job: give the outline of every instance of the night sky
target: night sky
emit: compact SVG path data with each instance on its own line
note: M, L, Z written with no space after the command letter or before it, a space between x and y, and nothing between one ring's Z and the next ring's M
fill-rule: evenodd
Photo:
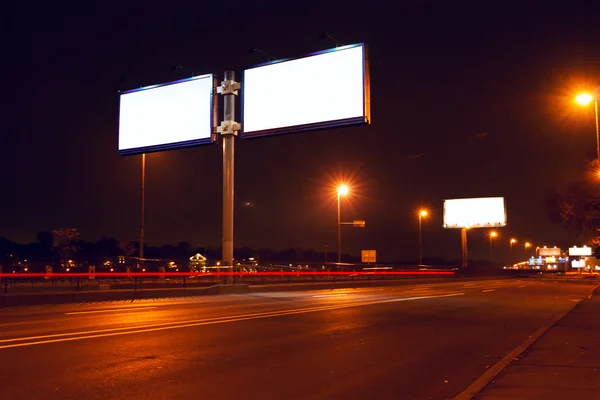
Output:
M20 242L34 241L37 231L76 226L85 240L96 240L104 235L136 241L139 234L141 156L118 156L118 91L201 74L236 70L240 79L242 67L266 61L263 55L248 52L256 47L278 58L302 55L336 45L318 37L325 30L344 44L365 42L370 46L372 125L250 140L236 140L235 246L282 249L293 247L336 250L336 198L331 186L341 179L349 182L353 195L342 203L342 220L365 219L366 229L342 228L343 251L358 255L361 249L377 249L379 261L417 258L417 209L424 205L433 215L423 223L425 257L460 258L460 232L441 228L443 198L491 196L506 197L509 226L499 229L498 244L507 249L510 236L537 245L566 246L583 243L570 233L548 221L544 199L549 190L574 178L582 161L595 155L594 110L575 106L571 97L580 89L594 87L600 75L600 3L591 1L562 0L478 1L428 0L385 2L170 2L105 0L100 2L20 2L7 7L8 42L4 50L4 111L0 147L0 236ZM146 243L154 245L187 241L196 246L221 245L221 148L220 144L152 154L147 157ZM487 230L476 230L468 237L471 257L488 257Z

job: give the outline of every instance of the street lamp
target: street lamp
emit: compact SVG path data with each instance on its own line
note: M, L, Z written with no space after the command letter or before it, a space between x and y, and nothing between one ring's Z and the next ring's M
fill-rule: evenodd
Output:
M513 238L511 238L509 242L510 252L510 261L511 263L514 262L513 253L513 245L517 243L518 242L517 239Z
M579 104L583 106L587 106L589 104L594 101L595 115L596 136L597 146L597 157L600 161L600 132L598 110L598 104L597 97L592 95L588 93L582 93L576 96L575 101Z
M527 251L531 246L532 248L532 244L528 242L526 242L525 241L524 246L526 250Z
M423 265L423 257L422 238L422 218L428 216L428 212L425 210L420 210L418 214L418 220L419 240L419 265Z
M493 246L493 239L497 237L498 235L496 231L491 231L489 235L490 243L490 250Z
M340 200L341 196L345 196L349 193L349 189L347 185L342 184L337 187L337 240L338 238L337 261L339 265L341 262L341 209Z

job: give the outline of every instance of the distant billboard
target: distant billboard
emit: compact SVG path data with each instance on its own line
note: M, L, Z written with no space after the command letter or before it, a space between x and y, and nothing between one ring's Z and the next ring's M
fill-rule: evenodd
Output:
M555 246L550 248L546 247L541 247L537 249L538 255L538 256L543 257L557 257L561 256L562 252L563 251Z
M212 143L213 117L213 109L216 105L213 99L214 78L212 74L208 74L162 84L127 91L120 93L118 150L121 155L135 154L186 147L203 144Z
M370 123L370 88L367 52L365 44L354 44L311 54L300 58L278 60L246 69L243 73L242 88L242 117L243 123L241 137L246 138L285 133L314 130L347 125Z
M504 197L488 197L486 198L476 198L454 199L444 200L444 216L443 228L473 228L502 227L506 226L506 214Z
M590 247L585 246L581 247L574 246L574 247L569 248L569 256L584 256L584 257L593 255L592 254L592 248Z

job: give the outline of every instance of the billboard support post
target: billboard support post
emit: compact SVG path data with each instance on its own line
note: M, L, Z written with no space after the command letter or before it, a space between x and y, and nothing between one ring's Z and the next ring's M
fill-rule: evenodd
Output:
M224 113L223 120L216 131L222 135L223 163L223 211L222 244L222 260L223 264L229 272L234 272L234 259L233 255L234 243L234 142L235 137L240 129L240 124L235 122L235 98L241 85L235 81L235 75L234 71L225 71L224 80L218 88L217 86L217 92L224 96ZM233 274L227 276L226 283L234 283Z
M462 228L461 231L461 239L462 259L462 268L465 269L467 268L468 260L467 239L467 228Z
M144 230L145 220L145 186L146 164L146 155L144 152L142 155L142 165L141 188L141 216L139 248L139 258L138 269L143 271L144 247L144 242L145 234Z

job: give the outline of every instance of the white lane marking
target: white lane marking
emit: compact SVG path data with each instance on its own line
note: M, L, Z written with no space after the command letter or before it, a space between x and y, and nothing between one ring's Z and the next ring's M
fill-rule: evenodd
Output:
M84 314L101 313L130 310L137 310L135 311L142 310L154 309L159 308L154 306L145 307L141 307L119 308L114 309L110 309L96 310L90 311L72 312L64 313L64 315L77 315Z
M163 330L174 329L243 321L248 320L315 312L371 305L416 300L461 296L466 293L451 293L442 295L414 297L382 300L367 302L361 302L337 305L277 311L226 317L221 317L170 323L153 324L135 327L129 327L77 332L10 339L0 340L0 343L19 342L29 340L48 339L50 340L33 341L22 343L16 343L0 345L0 349L19 347L87 339L157 331Z
M487 290L482 290L483 293L495 291L495 289L485 289Z

